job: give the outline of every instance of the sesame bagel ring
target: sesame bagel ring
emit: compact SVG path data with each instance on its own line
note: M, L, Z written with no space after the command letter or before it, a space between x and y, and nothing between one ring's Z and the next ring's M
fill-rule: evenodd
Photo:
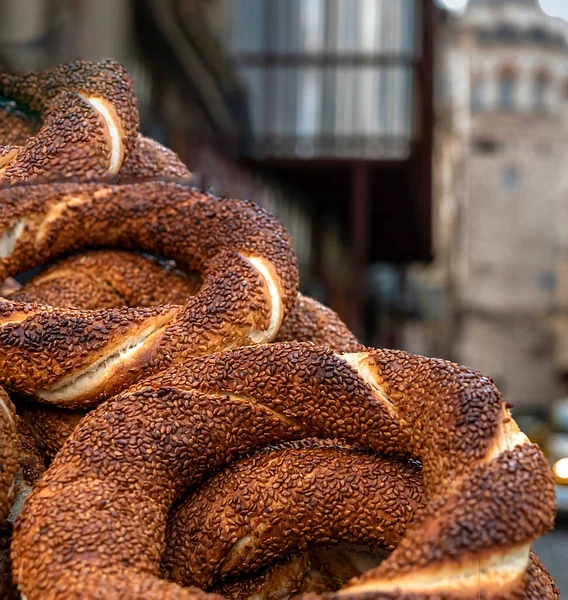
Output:
M46 464L50 462L66 441L82 418L87 414L87 409L67 409L57 406L43 403L18 401L17 411L29 429L40 453Z
M97 250L78 254L57 262L27 282L18 290L10 294L10 299L19 302L47 304L59 308L77 307L90 310L109 308L148 306L156 304L185 304L190 296L196 295L202 283L197 272L183 273L170 263L130 252L114 250Z
M207 356L190 358L98 406L81 421L29 497L15 527L12 554L15 576L21 593L29 600L42 598L204 599L212 597L196 588L183 588L158 578L169 508L182 492L231 459L260 446L309 437L333 438L391 456L419 458L427 503L410 524L396 549L385 561L338 592L323 595L328 600L372 598L398 600L477 598L493 599L528 598L531 589L548 587L545 597L556 597L545 571L531 570L530 544L552 527L554 516L554 486L551 471L542 452L519 431L494 383L474 371L442 360L411 355L401 351L375 350L343 355L309 344L284 343L245 347ZM537 583L526 575L537 572Z
M187 180L191 177L191 173L175 152L154 140L138 134L135 145L132 151L125 159L117 177L117 181L131 182L136 180L162 178L167 179Z
M388 552L395 548L417 509L422 507L424 499L420 470L415 463L401 462L325 441L307 440L300 444L288 443L251 456L228 466L189 494L170 514L161 571L165 578L187 586L192 585L206 589L226 579L255 571L294 552L303 551L318 545L332 546L342 542L367 545ZM325 502L313 502L314 498L325 498Z
M126 251L106 250L82 253L57 262L25 284L22 288L9 294L12 301L46 304L57 307L79 307L85 309L118 308L124 306L150 306L154 304L183 304L189 296L197 293L201 284L197 273L183 273L176 269L172 265ZM363 347L334 311L311 298L298 294L292 310L284 319L275 341L308 341L341 352L359 352Z
M14 184L39 179L43 180L76 177L91 179L117 175L125 158L133 150L137 137L139 121L137 104L131 79L123 67L114 61L107 60L98 63L77 61L71 64L59 65L48 71L37 73L16 74L0 73L0 94L22 104L33 117L28 119L27 126L18 126L16 144L0 138L0 180ZM4 117L4 121L25 120L24 116L18 115ZM35 133L28 138L24 134L34 132L33 119L36 119ZM6 122L3 129L8 129Z
M169 305L89 311L0 300L0 384L13 391L43 401L71 407L95 404L141 378L188 357L247 344L259 344L274 340L284 316L290 311L296 298L298 277L294 252L287 232L269 213L249 202L220 198L179 184L157 181L126 185L86 184L53 184L11 187L0 192L0 281L62 255L89 247L109 247L135 249L175 260L182 270L198 270L203 282L198 294L189 298L185 306Z

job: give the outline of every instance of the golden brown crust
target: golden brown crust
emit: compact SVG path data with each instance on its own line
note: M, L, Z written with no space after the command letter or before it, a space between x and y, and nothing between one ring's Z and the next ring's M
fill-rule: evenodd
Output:
M21 483L31 488L39 479L43 474L45 470L45 465L39 451L32 432L25 420L18 414L16 415L17 425L17 429L21 446L19 464L19 470L21 474Z
M28 282L17 291L10 295L11 300L21 302L35 302L61 308L76 307L89 310L108 308L147 306L158 304L184 305L188 299L199 291L201 280L196 272L185 274L178 270L168 263L129 252L105 250L89 252L68 258L57 263Z
M0 523L5 519L11 506L15 493L15 478L18 468L21 445L17 430L16 416L14 407L5 391L0 387Z
M0 98L0 143L4 148L3 152L6 152L6 147L15 146L23 146L29 138L37 134L41 127L41 121L38 115L25 111L21 110L16 102L5 98Z
M191 173L174 151L163 146L156 141L139 134L134 148L132 152L125 160L119 173L119 179L127 181L137 179L156 178L186 180L191 177Z
M85 410L71 410L45 404L29 402L23 403L18 402L18 412L30 429L40 454L47 463L51 461L83 417L87 414Z
M341 542L359 543L390 551L395 548L416 511L423 503L423 489L419 470L414 465L394 461L354 449L314 444L299 448L276 448L232 464L190 494L170 515L166 546L162 561L162 574L182 585L209 588L215 580L254 571L293 552L305 550L314 545L335 545ZM321 498L323 502L314 502L314 498Z
M184 304L189 296L197 293L201 283L197 273L184 274L164 264L149 258L122 251L99 251L85 253L59 262L26 284L18 291L9 295L13 301L34 302L59 307L79 307L85 309L96 309L126 306L148 306L159 303ZM293 310L284 320L275 341L304 341L326 346L338 352L355 352L364 349L335 312L311 298L298 294Z
M556 585L555 581L548 572L538 556L531 550L530 557L529 568L527 569L525 589L519 593L519 600L535 600L539 599L546 600L560 600L560 591Z
M310 342L320 345L324 345L337 352L359 352L365 348L356 338L334 311L311 298L298 294L294 307L288 317L284 320L275 341L289 341Z
M539 449L518 432L498 391L489 379L455 364L394 351L377 350L342 356L310 344L263 344L190 360L143 382L92 411L80 423L28 499L16 527L12 547L15 572L21 590L29 600L46 597L67 599L113 595L125 598L161 598L167 592L169 598L205 598L201 591L165 585L156 578L164 542L168 509L181 492L234 457L261 445L308 437L331 437L394 456L411 455L422 461L427 507L418 513L395 550L384 562L340 592L347 598L477 598L482 591L487 598L523 597L530 543L552 526L554 515L554 485L549 466Z
M10 522L14 523L22 508L24 502L35 484L43 474L45 470L45 465L41 456L38 450L37 445L31 432L25 421L16 413L15 417L20 446L20 451L18 459L18 470L14 478L14 497L7 517Z
M134 148L138 130L138 111L132 81L122 66L110 59L97 63L79 61L55 67L47 72L19 75L0 73L0 93L36 111L41 119L41 128L33 133L33 125L18 127L18 135L11 134L6 142L0 138L0 180L13 184L38 180L42 181L74 177L90 179L117 175L124 159ZM22 123L26 119L5 113L4 121ZM26 129L34 135L25 137Z
M0 191L0 240L8 246L7 257L0 261L1 280L65 253L89 247L111 246L142 250L158 256L167 255L183 269L198 270L204 279L200 291L182 307L163 306L93 311L54 308L0 300L0 383L20 393L70 406L91 404L109 396L143 376L189 357L239 345L271 341L294 301L297 290L297 271L290 238L273 216L252 203L215 197L193 188L161 181L119 186L99 184L59 184L17 187Z
M310 572L310 552L306 552L290 557L283 561L270 564L267 568L248 576L224 580L211 588L212 591L232 600L286 600L302 590L303 585Z

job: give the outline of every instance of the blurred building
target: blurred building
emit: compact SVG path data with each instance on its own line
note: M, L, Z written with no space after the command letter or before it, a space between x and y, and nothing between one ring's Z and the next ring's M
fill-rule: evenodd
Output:
M136 80L144 131L175 149L199 176L195 182L218 193L252 198L275 212L292 233L299 257L303 290L330 304L370 344L400 345L401 324L407 319L406 265L413 262L432 258L431 215L433 120L433 5L431 0L149 0L0 0L3 18L0 27L0 52L13 70L40 68L77 57L95 59L111 55L125 64Z
M230 148L241 166L280 189L290 208L303 223L302 238L295 236L306 252L301 273L304 289L335 308L354 330L369 343L396 343L392 335L397 326L374 317L391 313L373 274L390 277L400 291L405 263L431 258L431 215L433 7L431 1L407 0L219 0L195 4L192 12L187 11L188 2L137 2L137 27L143 38L155 40L147 57L154 79L169 71L171 84L181 90L184 80L199 91L203 82L189 71L188 50L199 47L201 57L210 56L215 45L216 66L228 59L245 90L248 109L232 130L222 127L223 147ZM206 178L218 191L235 193L234 177L227 179L218 171ZM192 134L190 158L211 153L211 137L200 144L200 133ZM268 205L289 226L277 205ZM185 50L175 35L185 33ZM159 39L164 41L163 52L156 52Z
M461 56L462 70L453 70L454 98L463 99L463 89L469 89L469 106L461 132L455 129L454 146L461 139L461 160L455 165L463 190L454 185L454 212L457 216L449 230L454 241L450 254L452 265L445 270L453 335L448 351L457 360L491 375L509 400L518 406L553 402L561 391L561 373L568 371L568 313L567 276L568 222L567 218L568 176L565 166L568 159L568 23L544 15L536 0L471 0L464 16L448 20L454 55Z

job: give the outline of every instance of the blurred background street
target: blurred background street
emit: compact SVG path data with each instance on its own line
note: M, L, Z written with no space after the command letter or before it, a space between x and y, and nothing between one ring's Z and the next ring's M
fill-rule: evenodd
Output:
M191 168L196 184L220 194L252 199L275 213L292 233L298 255L302 291L330 305L366 344L452 359L481 371L495 380L525 432L542 446L556 470L559 510L568 510L568 117L568 0L102 0L0 0L0 62L5 70L43 69L66 60L116 58L128 68L137 86L143 132L174 149ZM536 549L568 595L568 531L563 520L556 531L538 542Z

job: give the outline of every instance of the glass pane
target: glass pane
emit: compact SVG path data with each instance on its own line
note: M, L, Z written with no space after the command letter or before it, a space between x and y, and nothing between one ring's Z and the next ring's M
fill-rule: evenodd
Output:
M232 50L239 53L258 52L264 50L264 12L265 4L264 0L234 0L235 6L233 14L234 22L232 41Z
M299 49L309 52L319 52L323 51L325 42L325 0L302 0L299 7Z
M264 112L265 108L264 95L264 69L253 67L241 69L241 77L247 88L248 96L249 115L251 120L251 125L255 135L264 134Z
M299 71L298 99L297 134L301 136L315 136L319 131L319 116L321 112L322 82L322 74L320 69L314 68L304 68Z
M511 110L514 105L514 100L515 82L513 77L509 75L503 75L499 81L499 108L502 110Z

